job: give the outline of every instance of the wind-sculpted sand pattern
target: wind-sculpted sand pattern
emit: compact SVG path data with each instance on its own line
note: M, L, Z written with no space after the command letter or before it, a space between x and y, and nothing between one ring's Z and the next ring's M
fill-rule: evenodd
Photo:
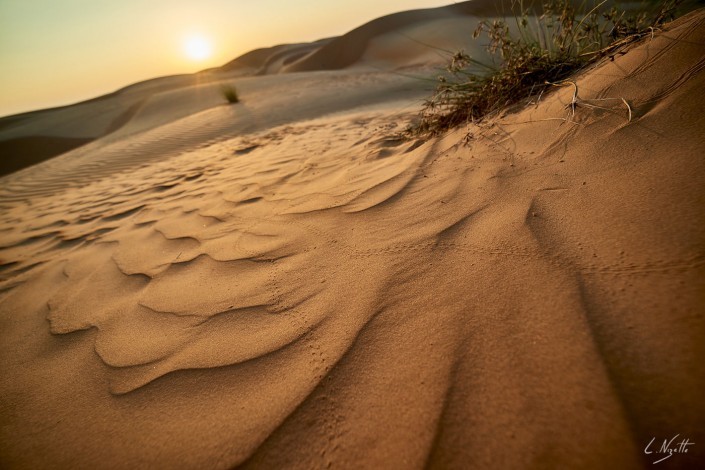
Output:
M280 148L278 157L263 161L262 152L281 145L276 140L285 134L293 135L297 129L282 128L261 137L263 148L238 157L237 141L215 147L202 154L213 161L199 161L198 155L190 155L151 170L118 176L77 191L70 208L49 198L32 205L31 214L23 204L7 212L4 227L22 223L24 231L7 230L3 237L3 263L6 289L20 291L34 280L60 272L63 279L48 300L48 318L52 334L66 334L92 328L97 329L95 351L102 361L115 370L109 388L115 393L127 393L173 370L222 366L248 361L281 349L316 328L333 308L322 294L328 274L313 262L316 257L332 258L333 235L322 240L292 213L306 214L369 199L368 190L391 184L393 193L402 189L419 158L410 158L403 162L367 161L351 171ZM180 168L179 177L173 177L172 164ZM334 148L326 156L335 161ZM315 299L317 308L308 307ZM384 193L378 199L392 196Z
M21 201L27 198L56 193L70 187L81 187L95 179L149 165L153 161L167 160L186 152L226 140L232 136L249 134L298 121L304 121L325 114L347 111L364 106L371 107L397 100L409 101L423 96L428 86L425 82L408 76L363 70L345 73L335 72L314 72L285 76L255 77L242 79L238 84L245 96L237 106L223 105L219 82L150 96L133 115L114 132L35 167L29 168L5 178L0 188L0 201ZM287 86L286 94L279 91L281 86ZM193 113L184 115L190 109Z
M572 90L561 90L536 108L478 127L467 145L461 131L422 144L393 138L403 121L393 109L351 111L310 121L282 125L211 143L76 186L6 196L0 217L0 329L2 337L2 458L9 466L215 468L524 468L638 468L652 462L642 449L651 440L681 435L703 443L705 358L705 233L703 116L690 94L705 84L702 72L681 78L701 56L697 37L669 48L682 59L672 74L680 89L663 95L664 84L643 82L628 55L583 77L577 84L587 98L609 86L644 104L657 95L660 104L638 110L630 126L619 112L581 110L573 123L547 118L565 115ZM702 452L673 456L674 465L693 466L703 461ZM676 127L684 115L690 125Z

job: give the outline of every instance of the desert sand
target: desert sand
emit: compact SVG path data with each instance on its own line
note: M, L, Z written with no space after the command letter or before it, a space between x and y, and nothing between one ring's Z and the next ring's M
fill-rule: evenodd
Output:
M5 468L639 468L658 459L644 450L653 438L659 442L677 435L696 444L659 464L659 468L702 468L705 463L705 138L705 11L692 12L611 60L606 59L576 77L574 86L562 87L517 111L428 140L403 140L396 135L415 117L432 84L422 79L446 60L436 48L477 47L469 35L483 8L467 4L382 18L339 38L256 51L217 70L144 82L87 103L0 119L0 144L44 159L30 151L40 137L61 146L79 138L81 147L0 178L0 461ZM236 84L243 102L227 106L219 92L222 83ZM568 106L577 90L579 100L574 115Z

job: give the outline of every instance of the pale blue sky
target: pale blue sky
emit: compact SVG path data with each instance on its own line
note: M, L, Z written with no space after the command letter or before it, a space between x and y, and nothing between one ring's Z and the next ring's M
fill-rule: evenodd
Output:
M412 9L434 7L452 3L452 0L141 0L0 0L0 116L46 107L66 104L100 95L141 80L165 75L191 72L222 64L254 48L290 42L303 42L342 34L368 21L388 13ZM196 34L211 40L213 56L200 62L189 59L184 52L184 38Z

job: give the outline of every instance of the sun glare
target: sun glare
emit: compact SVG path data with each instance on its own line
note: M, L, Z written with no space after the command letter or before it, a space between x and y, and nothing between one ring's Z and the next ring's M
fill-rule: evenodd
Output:
M184 52L188 58L194 61L202 61L209 58L212 53L212 48L209 40L202 36L190 36L184 40Z

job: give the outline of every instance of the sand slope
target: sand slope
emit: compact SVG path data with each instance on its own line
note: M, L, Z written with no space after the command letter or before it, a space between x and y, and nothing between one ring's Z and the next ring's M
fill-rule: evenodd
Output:
M239 81L249 97L239 106L170 111L169 100L154 96L120 129L80 149L2 179L0 222L0 458L4 468L425 468L641 468L656 460L643 452L651 438L689 437L696 447L659 465L670 468L694 468L705 465L705 406L700 395L705 385L705 171L701 88L705 85L705 11L687 16L632 50L581 75L576 83L581 98L609 98L599 110L580 105L573 119L566 108L575 90L566 86L524 111L423 143L393 138L416 110L424 89L405 77L357 69L250 78ZM199 85L171 91L196 96ZM630 123L622 97L630 103L634 114Z

